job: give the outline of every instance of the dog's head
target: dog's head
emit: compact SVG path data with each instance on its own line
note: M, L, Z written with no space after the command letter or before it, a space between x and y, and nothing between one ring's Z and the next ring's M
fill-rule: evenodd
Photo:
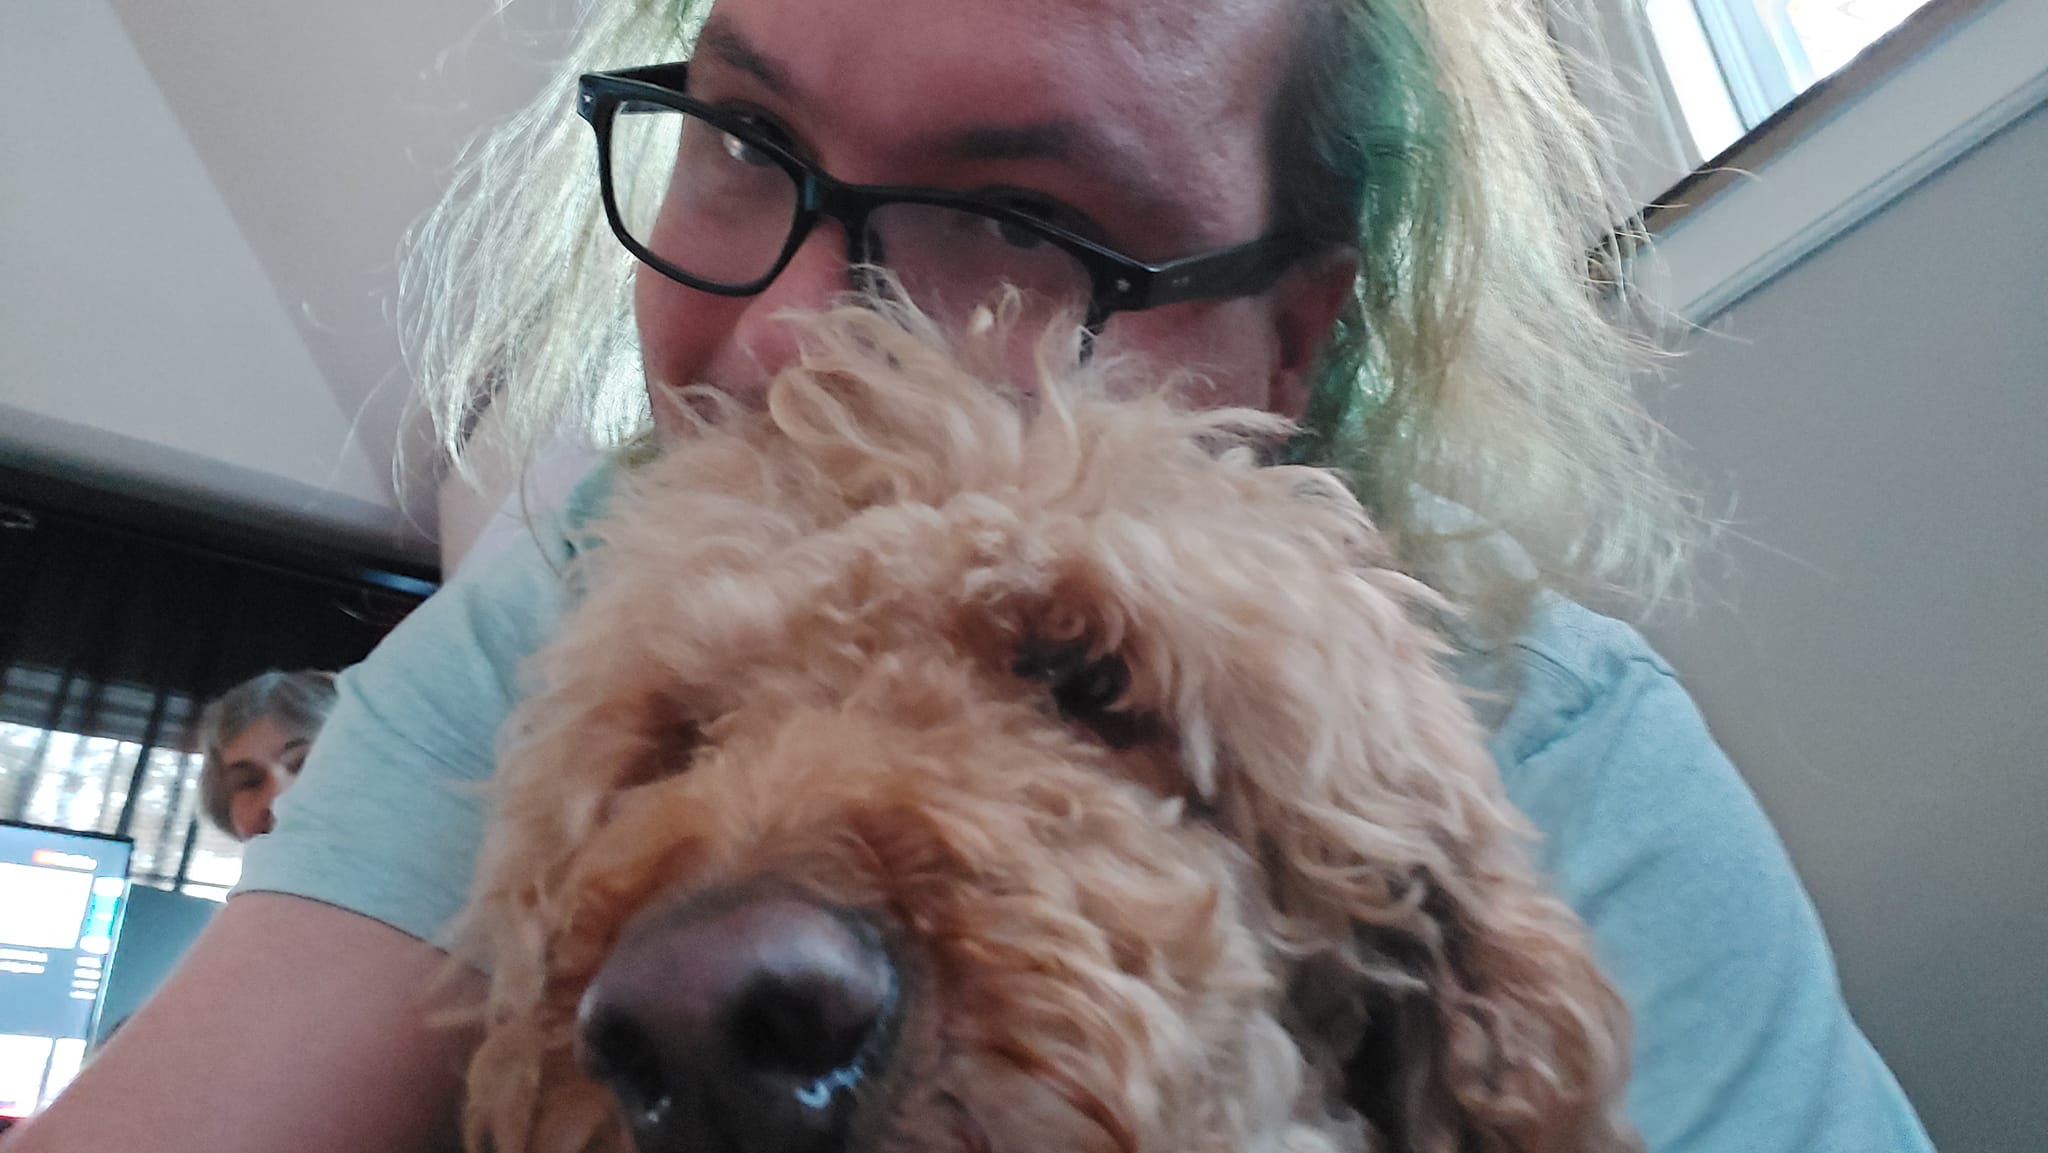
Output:
M630 481L583 572L583 599L537 664L538 692L516 717L470 929L491 978L485 1037L471 1070L471 1144L508 1153L637 1148L642 1153L1295 1153L1632 1149L1618 1103L1626 1063L1625 1016L1570 913L1540 887L1469 710L1439 668L1433 597L1394 569L1389 548L1336 478L1311 469L1262 466L1257 448L1285 430L1259 413L1181 411L1160 395L1110 400L1099 382L1052 384L1028 399L992 389L882 315L854 310L830 317L758 414L707 403L697 430Z

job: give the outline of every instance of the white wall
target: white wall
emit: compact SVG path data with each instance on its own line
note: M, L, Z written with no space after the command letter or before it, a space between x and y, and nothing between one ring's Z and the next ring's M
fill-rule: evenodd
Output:
M10 0L0 23L0 180L0 453L66 463L202 492L247 487L248 504L332 517L369 533L392 528L389 480L372 466L244 239L111 10L102 0Z
M569 0L526 0L507 12L494 0L353 0L349 3L253 4L240 0L6 0L0 10L0 312L0 459L272 525L279 533L345 539L369 551L431 562L437 474L421 421L406 417L411 382L400 360L394 317L401 234L437 197L463 141L543 85L576 6ZM393 486L399 464L411 466L406 483Z
M1734 507L1736 522L1695 619L1666 626L1658 636L1781 830L1829 926L1852 1008L1905 1084L1944 1153L2037 1153L2048 1148L2048 211L2048 110L2037 111L1735 305L1676 367L1667 421L1692 447L1692 463Z
M577 5L571 0L348 0L344 3L251 3L246 0L108 0L171 107L278 297L290 303L299 338L343 412L355 414L356 435L388 474L403 440L406 476L397 493L408 517L435 524L439 464L425 421L407 410L412 378L400 359L396 326L400 238L442 193L463 141L549 85Z

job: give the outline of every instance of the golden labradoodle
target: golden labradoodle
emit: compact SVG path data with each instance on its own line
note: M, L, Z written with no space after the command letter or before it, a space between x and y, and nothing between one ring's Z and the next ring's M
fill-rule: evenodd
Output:
M471 955L491 972L483 1042L470 1072L469 1143L499 1153L637 1149L642 1153L1598 1153L1639 1147L1619 1107L1627 1060L1626 1015L1571 912L1544 889L1465 701L1442 671L1433 596L1394 568L1393 550L1333 475L1261 460L1283 423L1249 411L1183 412L1161 393L1133 397L1106 364L1023 397L988 386L901 318L850 308L810 331L804 363L774 381L762 413L697 396L691 431L626 485L578 574L580 602L534 667L535 695L516 717L470 922Z

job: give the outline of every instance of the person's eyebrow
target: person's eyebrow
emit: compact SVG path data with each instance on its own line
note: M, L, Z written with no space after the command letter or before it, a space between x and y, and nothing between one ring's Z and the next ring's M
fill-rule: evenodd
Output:
M698 58L707 53L722 63L750 75L777 96L789 97L794 87L785 71L776 63L761 53L740 33L728 23L714 18L706 24L699 37L697 48Z
M1108 152L1081 127L1064 119L1014 125L977 126L953 133L936 142L937 151L963 160L984 161L1040 159L1066 160ZM796 86L785 69L758 49L731 23L714 18L703 28L697 44L697 58L708 56L755 79L777 96L790 97L797 94Z
M1050 161L1094 174L1108 184L1121 188L1126 199L1148 211L1171 215L1180 203L1173 190L1145 177L1141 169L1134 169L1115 144L1081 123L1063 118L1008 125L978 125L951 132L925 145L930 152L967 162ZM801 105L806 96L782 65L761 51L727 20L712 16L699 35L694 59L709 58L751 77L776 96Z
M1084 175L1092 183L1119 196L1129 211L1159 219L1175 219L1183 206L1173 190L1139 165L1133 165L1113 141L1082 122L1058 119L1011 125L978 125L944 135L933 142L932 149L939 154L964 162L1048 161Z
M1023 160L1030 159L1071 160L1079 154L1100 151L1085 133L1068 121L1049 121L1015 126L979 126L961 131L946 138L940 145L943 151L966 160Z
M244 771L263 773L268 771L269 765L253 759L245 758L227 764L224 769L229 772ZM312 742L307 738L295 738L279 748L278 753L279 760L295 751L308 747Z

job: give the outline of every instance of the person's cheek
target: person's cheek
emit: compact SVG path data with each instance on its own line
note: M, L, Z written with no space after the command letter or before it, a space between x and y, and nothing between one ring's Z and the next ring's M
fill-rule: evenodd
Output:
M1104 334L1102 350L1105 354L1137 356L1153 366L1142 379L1180 379L1180 400L1191 408L1244 407L1270 410L1273 396L1273 335L1271 321L1258 298L1178 305L1114 317Z
M715 351L724 299L694 291L642 266L635 277L634 306L647 392L655 423L662 433L674 433L678 415L673 396L684 388L703 381L704 371Z
M246 841L269 830L265 826L270 822L263 819L268 813L267 807L262 804L253 790L246 790L237 794L230 806L230 822L238 838Z
M248 792L251 836L267 834L275 826L274 805L277 797L290 781L282 770L274 768L263 785Z

